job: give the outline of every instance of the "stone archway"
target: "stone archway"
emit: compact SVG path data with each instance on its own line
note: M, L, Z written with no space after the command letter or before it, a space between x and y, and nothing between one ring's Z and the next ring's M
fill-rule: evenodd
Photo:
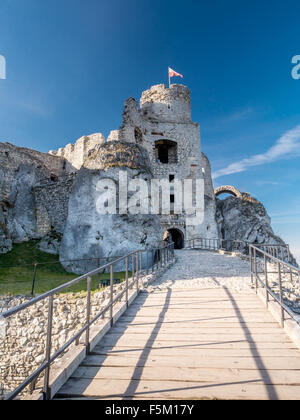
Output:
M226 186L222 186L218 188L215 189L214 193L216 197L220 196L221 194L225 194L225 193L233 195L233 196L238 198L242 198L242 195L240 191L236 188L232 186L228 186L228 185Z
M184 235L182 231L178 229L174 228L172 228L167 230L170 236L170 238L174 244L175 249L183 249L184 247Z

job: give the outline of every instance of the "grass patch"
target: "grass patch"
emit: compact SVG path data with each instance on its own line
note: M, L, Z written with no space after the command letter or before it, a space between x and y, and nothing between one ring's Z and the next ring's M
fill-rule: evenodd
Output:
M38 245L39 241L32 240L32 241L16 244L11 252L4 254L0 254L0 295L30 295L32 287L34 268L34 263L46 263L38 266L35 285L35 294L42 294L78 277L78 274L68 273L58 261L58 256L45 253L39 250ZM86 280L81 282L61 292L66 293L70 292L77 293L83 293L86 289ZM98 291L98 276L94 276L92 280L92 292ZM115 279L125 280L125 272L114 273ZM108 279L110 274L106 273L100 275L100 279Z

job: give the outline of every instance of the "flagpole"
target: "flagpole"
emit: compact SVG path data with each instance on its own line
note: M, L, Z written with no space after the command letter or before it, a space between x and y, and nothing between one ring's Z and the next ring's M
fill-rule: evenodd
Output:
M168 68L169 84L169 89L171 85L170 71L170 68Z

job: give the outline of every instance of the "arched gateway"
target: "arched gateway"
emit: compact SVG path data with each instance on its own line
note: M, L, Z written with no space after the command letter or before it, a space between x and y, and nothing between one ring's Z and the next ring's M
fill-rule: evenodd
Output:
M184 235L179 229L173 228L172 229L168 229L165 235L165 237L167 233L170 235L168 235L174 244L175 249L180 249L184 248Z

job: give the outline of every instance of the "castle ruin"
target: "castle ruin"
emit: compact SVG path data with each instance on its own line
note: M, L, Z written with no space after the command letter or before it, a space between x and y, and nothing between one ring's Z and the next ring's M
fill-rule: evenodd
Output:
M41 250L60 255L60 261L98 257L124 255L137 249L155 247L168 235L173 238L176 248L183 248L186 242L196 237L217 238L222 236L221 221L213 186L209 161L201 150L200 125L191 120L191 92L186 86L174 84L168 88L163 85L157 85L142 93L139 103L131 97L125 103L121 129L112 131L106 141L102 134L98 133L80 138L76 143L46 154L0 142L0 252L5 253L11 250L14 243L40 238ZM97 182L105 177L117 183L119 170L126 171L129 180L140 177L148 183L153 179L167 179L170 183L170 214L150 215L114 215L105 218L97 213L96 207L97 195ZM205 202L203 222L196 226L188 226L185 214L175 214L172 210L174 195L172 184L176 180L203 179ZM74 272L82 272L93 267L85 265L64 264L67 269ZM253 205L258 202L229 187L230 192ZM251 238L262 240L262 234L256 228L251 230Z

